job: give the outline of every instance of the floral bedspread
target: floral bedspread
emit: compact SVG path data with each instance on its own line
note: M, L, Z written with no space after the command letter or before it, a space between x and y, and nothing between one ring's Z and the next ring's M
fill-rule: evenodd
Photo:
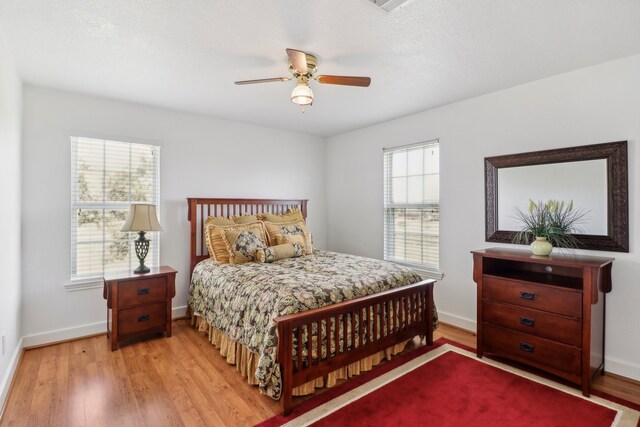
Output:
M230 339L241 343L259 356L256 376L261 392L275 399L280 397L281 388L279 366L276 362L277 340L276 330L273 319L282 315L296 313L418 282L422 279L410 269L393 263L351 255L325 251L315 250L312 255L281 260L271 263L249 263L237 265L217 264L209 259L201 262L195 267L189 293L189 303L194 311L205 318L207 322L227 335ZM434 313L434 323L437 318Z

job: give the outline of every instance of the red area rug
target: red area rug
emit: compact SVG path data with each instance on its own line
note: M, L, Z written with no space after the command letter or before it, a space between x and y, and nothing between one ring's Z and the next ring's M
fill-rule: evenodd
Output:
M387 364L306 401L295 407L293 413L286 417L276 416L262 423L261 427L288 425L337 426L590 426L640 426L640 407L624 401L593 396L589 399L583 398L579 390L571 388L486 358L476 359L475 354L440 340L437 344L429 348L423 347Z

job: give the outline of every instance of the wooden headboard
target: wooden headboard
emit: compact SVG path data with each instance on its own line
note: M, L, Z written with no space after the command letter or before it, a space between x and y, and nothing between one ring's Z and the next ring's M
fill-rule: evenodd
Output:
M229 217L236 215L266 213L283 214L290 208L297 208L301 210L303 217L307 218L307 204L308 200L252 199L214 198L187 198L188 204L188 219L190 223L190 278L196 264L209 257L206 244L204 224L208 216L220 216Z

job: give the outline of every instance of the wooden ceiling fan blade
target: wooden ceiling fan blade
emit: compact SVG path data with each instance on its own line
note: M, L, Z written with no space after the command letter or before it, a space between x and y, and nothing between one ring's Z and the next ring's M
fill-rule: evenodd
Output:
M368 87L372 81L370 77L343 76L322 75L316 78L317 81L324 84L343 85L351 86Z
M291 78L285 77L279 77L277 78L258 79L250 80L236 81L235 84L238 85L243 85L260 83L277 82L282 82L291 80Z
M286 51L289 58L291 64L294 70L295 71L300 74L306 74L308 71L306 53L298 50L288 48Z

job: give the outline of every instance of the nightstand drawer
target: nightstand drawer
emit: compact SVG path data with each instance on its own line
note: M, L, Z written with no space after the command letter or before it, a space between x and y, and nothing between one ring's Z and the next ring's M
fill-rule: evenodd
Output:
M571 374L580 375L581 371L581 349L553 341L486 323L483 323L483 342L485 351L508 357L539 363Z
M167 281L166 277L151 277L149 278L125 281L121 283L118 289L118 307L123 308L130 307L157 301L166 301L167 291Z
M582 325L580 321L575 319L565 317L541 311L508 304L483 300L483 317L485 321L522 332L554 340L578 347L580 347L582 342Z
M164 330L167 323L167 306L165 302L121 310L117 314L119 327L118 335L122 336L134 333L153 329Z
M578 291L542 285L517 280L513 280L485 275L483 281L483 298L499 301L549 312L561 314L577 318L582 318L582 293Z

